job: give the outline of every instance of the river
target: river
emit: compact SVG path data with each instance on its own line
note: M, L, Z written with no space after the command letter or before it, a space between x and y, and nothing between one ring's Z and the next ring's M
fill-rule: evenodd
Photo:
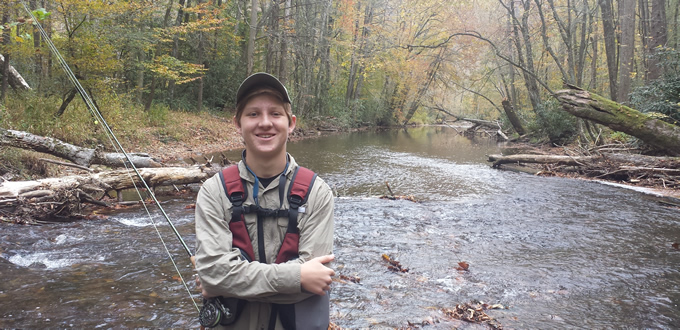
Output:
M289 144L289 150L298 162L316 171L336 191L335 261L333 265L338 275L332 290L331 321L345 329L385 329L414 327L431 322L424 328L443 329L459 328L481 329L486 326L449 319L443 312L459 304L483 302L504 307L485 311L505 328L680 328L680 251L672 245L680 240L680 214L654 197L635 191L583 180L533 176L489 168L485 155L501 152L502 146L485 138L466 138L443 126L319 137ZM188 328L197 326L196 294L185 290L147 214L142 207L108 211L102 219L44 226L2 226L0 233L0 328ZM194 247L192 197L166 197L162 204L189 246ZM149 211L189 287L193 291L193 275L188 257L155 209ZM418 202L376 198L387 194L386 181L396 195L412 195ZM391 272L383 254L399 262L408 272ZM468 270L459 270L461 261L469 264ZM230 152L228 156L236 160L239 152Z

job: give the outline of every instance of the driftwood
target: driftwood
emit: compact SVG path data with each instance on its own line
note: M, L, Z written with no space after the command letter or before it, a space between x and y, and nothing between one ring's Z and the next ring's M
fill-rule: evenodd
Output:
M503 133L501 127L498 122L469 118L467 118L453 114L445 109L438 107L433 108L457 119L452 122L461 121L466 121L475 124L466 130L466 133L474 133L478 128L483 127L490 129L495 130L498 138L501 140L507 141L508 139L507 134ZM451 126L447 124L447 126Z
M125 156L121 153L111 153L103 152L100 148L94 149L79 147L53 138L40 136L22 131L8 130L0 127L0 145L32 150L39 152L46 153L71 161L76 164L87 167L93 164L103 165L111 167L120 167L124 166ZM134 165L139 168L150 167L161 167L160 163L147 154L143 153L129 153L130 158Z
M558 91L556 95L564 110L575 116L589 120L609 127L613 129L636 137L648 144L672 156L680 156L680 127L640 112L590 92L569 85L570 89Z
M134 171L122 170L103 171L104 172L28 181L8 181L0 183L0 218L5 214L11 214L16 218L23 218L20 222L31 222L31 219L60 218L68 218L76 215L82 207L81 203L92 203L100 205L107 205L100 200L110 191L120 191L126 189L133 188L135 183L138 187L143 187ZM221 168L202 166L190 167L142 168L138 171L150 188L162 186L179 185L202 182L216 173Z
M577 166L583 166L589 163L592 164L596 162L607 162L624 165L653 168L663 168L680 169L680 158L674 157L658 157L635 154L601 153L602 154L591 156L546 155L536 154L518 154L505 156L501 155L488 155L488 162L494 162L494 166L503 164L522 163L554 164L558 165Z
M542 164L547 171L537 171L542 174L557 172L575 172L590 177L635 183L642 183L651 186L662 186L666 188L680 187L680 158L668 157L657 157L634 154L606 153L601 153L590 156L547 155L521 154L504 156L500 155L488 155L488 161L493 163L493 167L500 167L505 164L519 165L524 164Z
M31 90L31 88L28 84L13 66L9 65L9 69L8 82L11 87L15 90ZM3 71L5 59L4 56L0 55L0 77L6 73Z
M528 163L553 164L575 166L584 165L584 163L593 161L593 157L587 156L581 156L577 157L556 155L545 155L523 154L519 154L515 155L510 155L506 156L498 155L488 155L488 161L493 162L493 168L503 164Z

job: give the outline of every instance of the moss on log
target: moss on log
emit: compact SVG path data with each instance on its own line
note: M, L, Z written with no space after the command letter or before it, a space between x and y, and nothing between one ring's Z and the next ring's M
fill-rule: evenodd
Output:
M674 156L680 156L680 127L665 122L647 115L638 111L595 94L570 86L570 89L557 91L556 96L564 110L575 116L589 120L636 137L659 150Z

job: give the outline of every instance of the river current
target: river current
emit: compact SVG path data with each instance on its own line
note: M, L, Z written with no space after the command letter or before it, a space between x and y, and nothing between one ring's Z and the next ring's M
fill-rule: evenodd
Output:
M672 245L680 241L680 213L654 197L635 191L589 181L528 175L492 169L486 161L488 154L501 152L503 146L484 138L466 138L447 127L426 127L321 137L289 144L289 150L298 162L316 171L336 191L335 263L337 276L331 295L331 320L340 327L351 329L386 329L416 327L443 329L460 328L481 329L486 326L447 318L445 311L459 304L481 302L503 308L489 309L486 313L505 328L680 328L680 250ZM188 293L144 209L139 206L107 212L101 219L43 226L2 226L0 233L0 328L194 328L198 326L193 275L188 257L156 210L150 207L153 219L189 288ZM194 247L192 197L165 198L163 206L190 247ZM396 195L413 196L418 202L377 198L389 194L386 181ZM408 272L391 271L383 255L399 262ZM228 152L230 159L239 159L239 152ZM462 271L460 262L470 266Z

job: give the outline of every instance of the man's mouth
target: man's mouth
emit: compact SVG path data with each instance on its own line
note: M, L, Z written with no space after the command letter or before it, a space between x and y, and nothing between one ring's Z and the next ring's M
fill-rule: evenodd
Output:
M271 134L260 134L262 135L257 135L258 137L263 138L269 138L274 136Z

